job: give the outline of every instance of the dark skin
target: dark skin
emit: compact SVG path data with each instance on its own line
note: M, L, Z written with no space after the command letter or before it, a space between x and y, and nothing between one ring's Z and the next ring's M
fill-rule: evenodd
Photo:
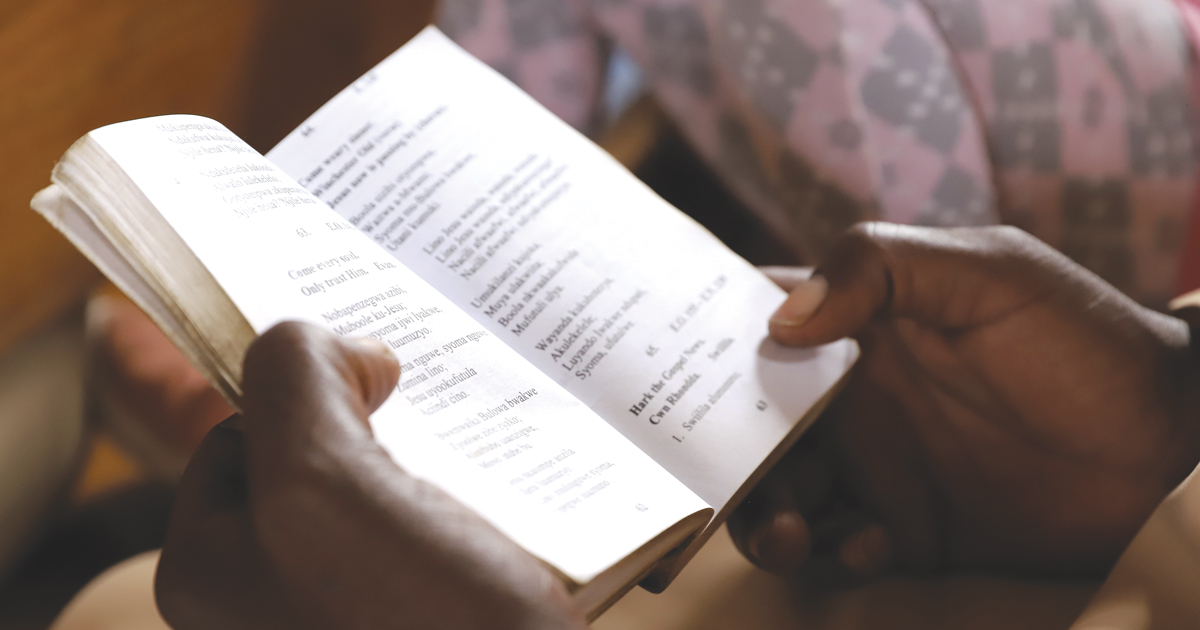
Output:
M244 416L216 427L197 450L182 481L156 578L156 595L163 617L176 629L416 628L581 629L587 626L560 583L520 548L440 490L406 474L374 441L366 418L395 389L400 367L386 346L374 342L345 340L310 325L282 323L264 334L248 349L244 375Z
M788 346L809 347L851 335L865 351L850 384L820 424L760 486L729 522L735 542L752 562L784 575L809 564L851 577L871 575L888 568L921 572L978 570L1027 575L1103 575L1154 508L1194 468L1200 456L1200 381L1184 323L1141 307L1038 240L1012 228L938 230L881 224L856 225L838 244L811 283L780 277L794 291L770 323L771 338Z
M735 541L754 562L779 573L820 566L854 578L890 569L915 571L986 570L1035 575L1098 574L1110 566L1150 512L1200 459L1197 368L1183 323L1140 307L1049 248L1011 228L931 230L874 224L856 227L838 244L813 283L775 275L795 288L772 322L771 337L787 345L808 346L854 335L865 351L852 381L824 419L768 477L729 522ZM384 347L341 340L306 325L282 324L254 343L246 359L244 431L218 426L196 453L181 486L156 585L163 616L177 628L435 627L440 628L583 628L583 621L560 585L524 552L441 492L405 474L373 441L366 419L394 387L399 369Z

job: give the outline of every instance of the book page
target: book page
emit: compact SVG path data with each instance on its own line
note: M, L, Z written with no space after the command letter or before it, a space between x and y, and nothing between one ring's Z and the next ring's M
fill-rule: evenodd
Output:
M435 482L537 556L583 584L679 521L708 506L601 420L594 413L218 123L196 116L172 116L122 123L89 134L124 170L206 266L258 333L284 319L308 320L343 334L386 340L404 364L398 390L371 418L376 437L405 470Z
M723 508L825 393L840 380L857 357L857 346L847 341L812 350L787 350L767 340L767 320L786 295L697 224L672 208L606 154L499 75L430 28L331 101L267 155L351 224L472 314L479 323L576 396L716 508Z

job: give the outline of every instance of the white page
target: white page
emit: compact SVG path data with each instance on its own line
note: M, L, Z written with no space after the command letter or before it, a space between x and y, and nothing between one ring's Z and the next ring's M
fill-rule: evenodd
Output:
M173 316L172 310L136 270L107 239L88 214L75 204L58 185L53 185L36 194L30 204L73 243L76 247L89 256L89 260L127 295L133 298L173 341L186 339L187 335ZM189 354L189 360L196 364L200 363L200 358Z
M579 582L586 582L685 516L706 508L703 502L570 395L422 281L216 122L193 116L170 116L112 125L90 134L125 170L209 270L259 333L283 319L307 320L349 334L382 338L395 348L406 365L398 393L371 417L377 438L406 470L437 483L531 552ZM408 398L417 392L430 392L426 400L413 404Z
M786 295L699 226L669 206L610 157L496 73L430 28L333 99L268 154L270 159L569 391L720 510L797 424L798 420L843 376L857 357L857 346L848 340L813 350L786 350L767 340L767 319Z

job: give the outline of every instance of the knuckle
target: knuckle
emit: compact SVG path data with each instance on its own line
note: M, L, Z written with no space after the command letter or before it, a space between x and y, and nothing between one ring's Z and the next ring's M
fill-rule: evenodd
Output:
M294 352L300 348L304 348L313 342L314 332L311 326L293 321L286 321L276 325L258 337L251 345L247 354L247 361L266 356L271 357Z
M923 229L914 227L885 222L865 222L857 224L847 231L844 241L847 249L861 253L875 253L880 254L889 248L893 242L911 240L918 236Z
M329 344L328 333L312 325L291 321L287 321L275 325L256 339L248 348L244 363L244 376L248 386L282 370L307 364L313 356L320 354L323 346Z
M977 254L985 261L989 261L1007 274L1018 271L1029 272L1043 266L1046 260L1058 258L1057 252L1038 238L1019 228L1005 225L986 228Z
M1016 241L1022 241L1030 238L1030 235L1025 231L1015 226L1009 225L997 225L993 226L989 226L983 229L991 231L1003 238Z
M999 225L985 228L996 242L1002 246L1015 250L1025 250L1041 246L1042 242L1027 232L1017 227L1009 225Z
M863 265L886 259L886 253L892 241L897 239L896 228L902 226L881 222L865 222L856 224L844 233L820 267L823 273L835 276L858 273Z
M860 247L874 243L882 224L878 222L861 222L855 224L844 233L840 240L840 244L844 246L856 246Z

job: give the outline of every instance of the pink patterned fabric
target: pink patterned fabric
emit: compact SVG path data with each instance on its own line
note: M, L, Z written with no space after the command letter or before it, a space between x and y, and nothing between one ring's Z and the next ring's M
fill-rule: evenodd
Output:
M460 44L500 70L574 126L591 133L603 115L600 105L607 51L618 45L638 62L658 99L696 150L737 194L804 257L817 258L850 223L869 218L929 225L1016 224L1052 244L1140 300L1160 305L1174 293L1185 238L1195 206L1200 75L1178 9L1171 0L443 0L438 24Z

